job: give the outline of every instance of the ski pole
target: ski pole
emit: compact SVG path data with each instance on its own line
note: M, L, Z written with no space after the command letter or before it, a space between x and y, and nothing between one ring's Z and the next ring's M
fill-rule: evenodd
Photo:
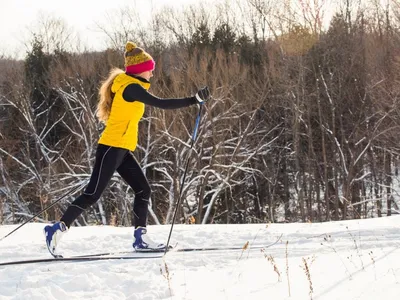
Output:
M72 189L66 193L50 205L43 209L39 212L29 219L13 230L5 236L0 239L0 241L1 241L12 234L38 216L49 209L54 206L59 202L69 195L73 193L78 190L78 188L82 187L82 185L78 185L78 186Z
M166 254L167 251L169 246L170 240L178 209L181 201L184 184L188 168L189 162L190 157L193 146L197 136L198 129L200 122L200 120L203 104L200 104L200 108L196 118L195 126L193 132L191 141L191 145L187 156L186 164L183 177L180 186L180 190L178 199L175 210L173 216L172 222L168 238L164 254Z

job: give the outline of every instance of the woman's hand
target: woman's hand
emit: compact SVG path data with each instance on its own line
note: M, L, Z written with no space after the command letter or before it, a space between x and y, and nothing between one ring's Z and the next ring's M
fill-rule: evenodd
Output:
M208 86L204 87L197 92L195 96L199 104L203 104L205 102L209 100L210 96L210 92Z

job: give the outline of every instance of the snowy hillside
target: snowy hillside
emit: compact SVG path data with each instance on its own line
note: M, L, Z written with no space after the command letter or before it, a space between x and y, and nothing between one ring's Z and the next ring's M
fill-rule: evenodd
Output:
M179 247L218 246L242 246L249 240L250 248L246 250L203 252L171 252L164 258L137 260L109 260L89 262L60 262L0 267L0 300L29 299L51 300L56 299L94 299L98 300L125 299L208 299L293 299L297 300L306 299L352 299L400 299L400 216L387 218L313 224L227 225L175 225L172 239ZM72 228L64 238L60 251L66 256L101 252L130 250L132 228L121 228L97 226L91 227ZM43 224L30 224L0 242L0 262L45 257L49 257L42 234ZM170 226L149 226L149 234L155 240L166 241ZM282 239L276 244L263 250L251 249L251 245L267 245L274 242L282 233ZM0 226L0 238L4 236L17 226Z

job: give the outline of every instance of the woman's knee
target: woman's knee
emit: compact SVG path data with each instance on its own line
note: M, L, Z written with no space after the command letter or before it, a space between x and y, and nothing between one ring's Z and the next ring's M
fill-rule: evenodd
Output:
M141 190L135 193L135 197L137 198L140 197L142 199L146 200L150 199L151 194L151 190L149 185L144 185L146 186L143 186Z
M79 196L72 204L78 206L84 210L85 210L91 206L96 203L99 198L100 197L96 197L93 195L83 194Z
M151 189L149 185L148 185L144 188L143 193L143 198L147 200L150 199L151 193Z

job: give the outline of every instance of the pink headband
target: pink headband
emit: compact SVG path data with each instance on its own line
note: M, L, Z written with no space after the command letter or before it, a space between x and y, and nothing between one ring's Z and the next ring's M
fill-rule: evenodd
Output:
M151 71L154 70L155 66L155 61L153 60L149 60L142 63L137 64L133 65L126 66L126 72L132 74L139 74L147 71Z

